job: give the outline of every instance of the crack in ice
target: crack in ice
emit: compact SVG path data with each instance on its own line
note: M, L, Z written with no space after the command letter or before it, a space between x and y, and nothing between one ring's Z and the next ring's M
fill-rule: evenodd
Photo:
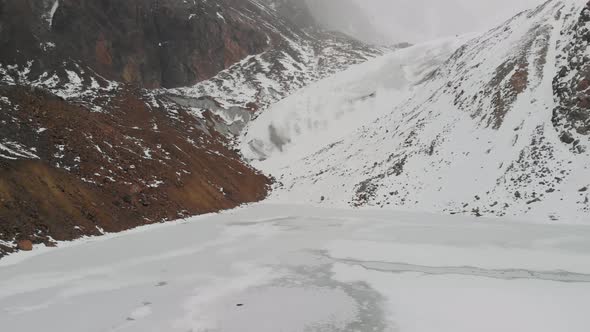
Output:
M521 279L533 279L560 282L573 283L590 283L590 274L584 274L561 270L551 271L539 271L523 269L488 269L470 266L445 266L439 267L418 265L406 263L375 261L368 261L349 259L342 259L334 258L324 254L323 256L327 257L333 261L349 265L357 265L369 270L393 273L415 272L422 273L429 275L465 275L498 279L510 280Z

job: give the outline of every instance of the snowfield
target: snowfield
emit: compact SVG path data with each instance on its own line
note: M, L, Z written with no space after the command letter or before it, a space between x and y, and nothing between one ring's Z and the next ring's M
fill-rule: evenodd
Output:
M58 249L37 248L31 253L15 254L0 261L0 325L3 331L178 331L183 332L228 331L401 331L405 332L522 331L588 331L590 298L590 227L581 225L533 224L515 221L443 216L374 210L340 210L291 205L258 204L229 212L143 228L121 234L64 244Z

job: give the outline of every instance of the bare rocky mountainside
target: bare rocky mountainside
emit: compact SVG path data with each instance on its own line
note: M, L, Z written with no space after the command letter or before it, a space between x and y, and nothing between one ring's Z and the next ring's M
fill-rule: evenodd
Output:
M325 31L318 27L307 9L285 1L233 0L199 1L162 0L91 1L79 0L1 0L0 5L0 255L15 249L19 240L50 244L54 241L118 231L145 224L220 210L263 199L272 181L243 161L232 142L246 123L273 102L312 82L383 53L383 49L365 45L344 35Z

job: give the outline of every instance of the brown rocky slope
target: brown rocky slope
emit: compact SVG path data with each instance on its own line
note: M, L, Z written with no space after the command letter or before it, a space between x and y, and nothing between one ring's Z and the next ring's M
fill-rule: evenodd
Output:
M11 102L11 107L2 109L0 121L9 125L0 127L3 137L11 136L12 141L3 143L0 161L0 238L6 241L28 239L36 243L50 244L53 240L68 240L83 236L119 231L140 225L226 209L264 198L269 180L243 163L236 153L226 148L225 139L209 128L207 119L198 119L183 109L177 109L174 117L170 117L163 109L150 106L139 98L137 90L119 90L107 107L113 111L106 113L92 112L79 105L72 104L44 91L20 87L9 87L1 91ZM5 241L1 250L10 251L11 245ZM26 153L30 153L29 158L19 158Z

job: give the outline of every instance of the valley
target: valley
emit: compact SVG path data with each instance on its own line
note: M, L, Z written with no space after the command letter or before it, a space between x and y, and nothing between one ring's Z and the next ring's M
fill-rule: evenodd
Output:
M338 332L587 331L590 324L590 143L590 1L549 0L489 30L410 44L376 45L369 41L383 40L363 13L344 21L335 12L353 14L361 9L356 1L242 0L132 0L124 1L0 0L0 327L6 331L187 332Z

